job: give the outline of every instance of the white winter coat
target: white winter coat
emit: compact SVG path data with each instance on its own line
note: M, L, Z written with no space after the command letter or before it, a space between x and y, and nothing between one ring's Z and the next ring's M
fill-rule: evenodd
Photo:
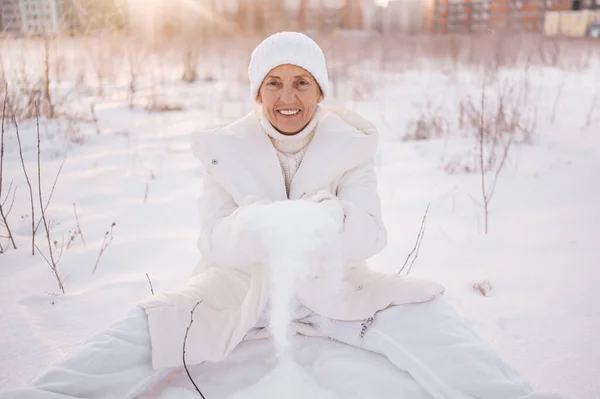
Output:
M261 128L257 111L225 127L193 133L192 150L205 167L204 190L200 200L201 234L199 241L203 267L185 286L177 290L151 296L140 303L148 315L152 345L152 362L155 369L182 365L182 345L193 307L200 302L194 313L194 321L189 331L186 348L186 363L190 365L202 362L223 360L243 339L247 332L255 326L268 301L268 278L265 265L260 263L243 236L232 236L230 226L249 199L264 201L288 200L283 176L273 144ZM386 231L382 221L380 200L376 191L377 182L373 160L378 140L377 130L368 122L350 111L329 110L322 113L315 135L291 184L289 199L296 200L311 196L321 190L326 190L336 195L342 202L346 215L342 239L345 275L341 289L332 297L325 283L317 279L305 285L297 295L299 302L314 312L337 320L364 320L388 306L427 301L444 291L440 285L427 281L374 272L368 268L365 260L381 251L386 244Z

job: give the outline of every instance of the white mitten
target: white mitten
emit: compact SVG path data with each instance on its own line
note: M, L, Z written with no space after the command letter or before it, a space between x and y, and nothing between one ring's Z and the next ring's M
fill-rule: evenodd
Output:
M339 227L339 231L342 232L344 228L345 216L345 211L342 203L340 199L336 196L330 192L325 190L320 190L315 194L311 196L306 199L307 201L320 204L328 210L328 212L334 221Z

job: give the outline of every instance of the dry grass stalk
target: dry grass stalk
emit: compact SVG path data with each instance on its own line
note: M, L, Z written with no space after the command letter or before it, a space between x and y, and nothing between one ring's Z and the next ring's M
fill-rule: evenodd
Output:
M110 230L106 232L104 238L103 243L101 247L93 269L93 274L96 271L100 261L101 257L108 246L109 246L113 239L113 230L116 225L115 221L111 225Z
M62 170L64 165L66 161L66 156L61 163L54 180L47 200L45 205L42 208L42 213L46 212L49 205L53 196L57 182ZM34 234L38 232L37 231L42 222L42 218L40 217L34 229Z
M81 239L82 243L85 249L86 245L85 240L81 229L79 221L75 203L73 203L73 208L76 221L76 229L70 235L69 241L68 241L67 245L67 249L69 249L71 244L72 244L78 235Z

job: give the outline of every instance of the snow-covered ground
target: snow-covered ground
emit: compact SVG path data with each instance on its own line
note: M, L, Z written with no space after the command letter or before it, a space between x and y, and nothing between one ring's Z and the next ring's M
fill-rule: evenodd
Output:
M588 68L568 71L546 67L506 70L502 75L511 82L522 81L531 86L519 101L524 112L531 112L537 124L530 144L514 142L490 203L488 235L484 234L480 173L465 172L477 166L477 142L467 128L458 126L459 100L470 96L475 105L480 100L482 72L470 69L454 74L436 72L434 68L376 72L366 80L354 75L352 90L371 84L372 96L346 96L334 103L351 107L372 121L380 128L381 140L377 162L384 212L389 232L389 246L370 262L375 269L398 272L414 244L426 207L430 203L425 234L411 275L433 279L447 286L446 295L473 328L538 390L559 392L575 399L600 398L600 289L600 98L597 102L599 65L592 62ZM97 124L88 118L70 127L66 119L41 121L42 192L46 200L60 165L66 159L47 212L55 253L63 246L59 266L66 293L62 295L48 266L40 255L31 256L31 213L28 189L22 172L15 132L12 126L5 127L2 201L12 179L18 188L9 221L18 249L9 248L7 239L0 239L5 252L0 257L0 391L26 384L50 363L70 352L87 338L123 315L150 292L149 278L155 292L173 288L187 280L200 258L195 246L199 229L196 202L201 190L202 170L190 151L190 134L192 130L230 122L251 108L243 83L228 85L221 74L215 82L179 83L175 74L160 81L161 101L183 106L182 111L150 113L139 106L129 109L124 84L105 87L110 94L95 96L94 90L69 96L62 108L89 115L89 103L93 103ZM341 344L327 343L327 351L320 350L318 339L300 341L301 364L323 384L360 393L360 387L341 384L350 380L377 381L391 393L427 397L400 372L392 370L378 355L354 353ZM197 372L211 398L225 397L235 388L255 381L272 366L274 357L256 358L270 347L267 343L244 343L229 362L226 376L223 365L202 365ZM440 114L447 122L446 133L428 140L403 141L423 111ZM37 184L35 121L29 120L20 123L23 154L32 184ZM473 290L473 284L489 279L493 289L486 298ZM41 229L35 242L47 256L49 248ZM77 226L74 205L85 244L79 235L66 247ZM76 84L64 78L55 88L57 93ZM381 373L366 376L359 360ZM93 273L103 243L108 243ZM384 381L407 382L394 387Z

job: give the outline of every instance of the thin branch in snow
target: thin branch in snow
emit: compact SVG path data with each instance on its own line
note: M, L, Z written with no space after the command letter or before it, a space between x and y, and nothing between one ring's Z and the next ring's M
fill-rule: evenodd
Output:
M36 109L37 155L38 188L39 200L41 209L42 219L46 235L49 253L50 261L46 260L49 264L56 278L59 288L64 295L65 292L63 283L58 271L58 262L54 258L50 234L50 230L47 221L43 204L41 181L41 159L40 155L41 151L40 139L39 116L39 103ZM42 253L39 249L38 247L38 252ZM62 248L61 250L61 256L62 254Z
M77 236L80 236L84 247L85 249L86 245L85 240L81 229L79 221L75 203L73 203L73 208L76 221L76 229L70 237L69 241L67 244L67 250L74 241Z
M4 200L1 204L3 210L5 206L9 199L11 197L11 201L9 206L7 210L6 208L5 214L8 216L11 212L12 208L13 207L17 189L17 186L15 185L13 190L13 181L11 181L9 185L9 188L6 196ZM11 191L12 193L12 198L10 195Z
M48 259L37 245L35 245L35 248L42 257L50 267L52 272L57 280L59 284L59 288L60 288L63 294L64 294L64 288L62 282L62 280L57 270L51 260Z
M35 255L35 231L36 229L34 225L35 221L34 196L32 186L25 165L22 149L18 124L16 119L13 115L13 121L15 128L18 144L21 164L29 190L30 197L31 215L31 234L32 232L31 247L32 255Z
M111 225L110 230L105 233L104 240L97 258L93 269L93 274L96 271L99 264L100 259L103 254L105 250L113 240L113 230L116 225L114 221Z
M97 136L98 135L102 134L101 133L99 126L98 120L97 116L95 112L95 104L91 103L93 104L90 104L90 110L92 117L92 121L93 121Z
M423 239L425 233L426 221L427 216L430 205L430 202L426 208L421 224L420 228L414 247L408 255L403 265L398 274L401 274L408 264L408 263L412 256L412 260L408 268L406 275L408 275L412 267L418 256L421 243Z
M65 157L62 162L55 177L49 196L43 208L43 213L45 213L49 205L53 195L56 185L56 184L66 161L66 157ZM38 229L42 221L41 217L37 223L34 230L34 234Z
M150 288L152 295L154 295L154 291L153 288L152 283L148 274L147 272L146 275L150 286Z
M0 200L2 195L2 179L3 169L4 147L4 125L6 113L6 107L8 96L8 87L7 89L4 100L3 106L0 139ZM9 212L5 212L4 207L3 209L3 202L0 206L0 221L5 227L7 231L10 240L15 250L17 248L11 231L7 220ZM12 181L7 194L6 199L10 196L10 189L12 186ZM3 248L1 252L4 252ZM14 195L13 200L14 202Z
M189 331L193 323L193 314L197 307L202 301L198 301L191 311L190 318L190 322L186 330L186 331L183 343L183 365L188 377L195 388L202 398L202 399L206 399L205 398L193 379L188 369L186 361L186 345Z

